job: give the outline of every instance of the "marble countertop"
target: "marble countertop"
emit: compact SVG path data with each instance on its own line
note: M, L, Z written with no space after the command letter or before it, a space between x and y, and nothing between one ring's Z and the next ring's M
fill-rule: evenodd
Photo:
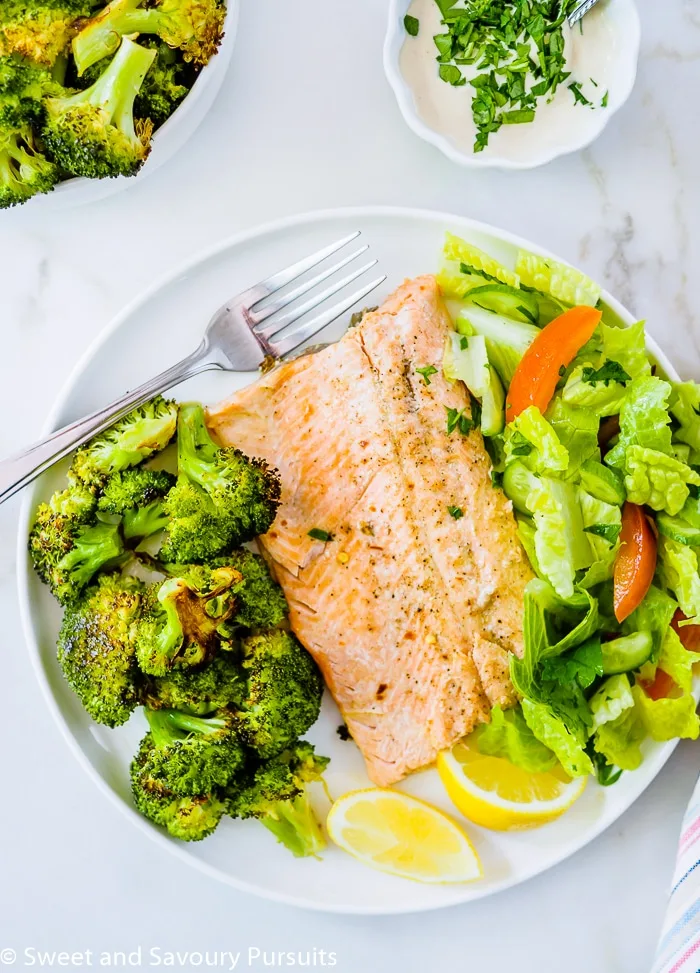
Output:
M311 209L376 203L427 207L472 216L530 238L585 269L642 318L684 377L700 378L700 201L697 93L700 77L700 10L697 0L639 1L644 34L639 76L632 98L592 148L533 172L466 171L456 167L406 129L382 72L381 54L387 4L378 0L308 0L296 5L273 0L243 0L237 50L222 92L194 140L170 163L126 192L85 208L45 214L20 211L0 215L0 311L4 348L0 360L0 402L11 419L0 428L0 455L20 447L39 433L48 409L84 348L126 302L175 265L225 236L270 219ZM456 969L553 973L640 973L650 965L672 869L678 826L698 770L698 746L684 744L638 803L593 845L540 878L490 900L417 918L364 919L310 914L251 898L206 880L151 844L99 794L70 754L44 705L26 654L16 606L14 553L18 502L0 507L0 573L6 701L0 713L3 784L0 810L0 949L132 950L153 945L172 950L266 949L271 952L322 949L337 953L337 969L352 971Z

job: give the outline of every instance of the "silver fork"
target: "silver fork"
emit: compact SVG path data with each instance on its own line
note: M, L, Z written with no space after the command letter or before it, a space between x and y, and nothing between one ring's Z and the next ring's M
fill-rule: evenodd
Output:
M586 15L600 0L582 0L568 16L568 22L570 27L573 27L586 16Z
M344 248L361 234L359 230L325 247L245 290L220 307L208 324L202 342L192 354L149 381L98 411L59 430L20 453L0 462L0 503L9 498L64 456L152 397L202 372L209 370L251 371L257 369L268 359L282 359L313 337L368 295L386 279L385 275L374 279L349 295L307 319L309 312L322 308L331 298L370 270L378 261L373 259L341 277L337 276L340 271L369 249L368 245L361 246L268 303L264 302ZM326 280L330 283L320 291L310 293ZM291 306L305 294L311 294L304 302Z

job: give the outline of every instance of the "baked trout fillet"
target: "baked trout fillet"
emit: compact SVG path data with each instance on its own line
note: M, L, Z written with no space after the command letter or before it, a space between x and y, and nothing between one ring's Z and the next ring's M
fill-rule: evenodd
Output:
M532 574L520 544L510 502L490 481L490 461L480 432L464 421L448 432L448 409L470 418L470 399L462 383L449 384L442 375L442 356L450 321L433 276L405 282L378 310L368 314L336 344L278 367L209 412L211 430L222 443L264 458L281 472L282 502L273 528L258 541L289 601L291 627L317 661L376 785L388 785L433 762L437 754L489 718L491 706L515 703L508 667L509 652L522 653L523 591Z

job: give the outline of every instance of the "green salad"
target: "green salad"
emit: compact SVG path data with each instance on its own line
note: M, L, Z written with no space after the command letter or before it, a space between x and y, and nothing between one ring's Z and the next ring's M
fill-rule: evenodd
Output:
M559 763L571 777L595 774L603 785L640 766L643 740L697 739L700 729L692 687L693 665L700 660L700 520L700 385L667 381L646 350L644 322L625 327L601 299L601 288L579 271L523 250L508 266L455 236L447 234L438 281L452 313L455 329L446 343L443 367L448 380L463 381L478 404L483 435L493 463L492 481L512 500L520 537L535 575L524 593L524 657L511 659L511 679L522 700L514 711L495 711L492 723L476 731L480 752L506 758L527 771L544 771Z

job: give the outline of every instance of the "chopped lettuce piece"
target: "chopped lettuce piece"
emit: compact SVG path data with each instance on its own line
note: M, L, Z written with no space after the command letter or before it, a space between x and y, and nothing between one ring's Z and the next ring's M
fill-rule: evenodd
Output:
M578 582L578 587L587 590L613 578L614 568L617 552L617 548L611 548L607 554L594 562L585 572Z
M556 755L566 773L573 777L584 776L593 773L593 764L584 749L584 744L546 704L524 698L521 705L526 722L535 737Z
M673 516L680 512L689 496L688 484L700 485L700 476L688 466L671 456L654 449L646 448L639 445L632 445L627 448L625 456L625 484L628 500L639 505L647 505L658 511L664 511Z
M535 406L531 406L526 409L510 423L505 432L505 447L506 465L516 458L533 472L540 473L565 471L569 464L569 453L561 443L552 427Z
M538 563L543 574L562 598L570 598L574 592L574 579L577 571L590 567L594 560L592 548L584 528L578 490L572 483L542 476L533 488L528 498L528 507L532 512L536 529L535 536L535 549Z
M693 665L700 662L700 653L693 652L685 648L675 630L669 627L664 636L661 652L656 661L647 663L640 669L640 678L644 681L653 681L658 667L669 675L685 694L692 692L693 672Z
M596 561L607 560L611 551L616 552L619 546L619 535L621 528L621 511L619 506L609 504L592 496L580 488L579 495L584 529L587 534Z
M670 417L668 413L667 405L671 392L670 384L653 376L637 378L628 385L626 395L620 410L620 432L618 444L605 456L605 462L611 466L624 468L627 448L634 445L656 450L671 455L671 440Z
M651 585L642 603L629 617L623 625L623 632L628 635L638 631L647 632L652 635L653 645L651 657L654 660L658 659L672 619L678 607L676 601L658 587Z
M604 354L606 358L618 362L627 373L634 379L651 375L651 364L646 350L645 327L645 321L640 321L628 327L622 328L609 326L604 324L600 326L603 342Z
M446 236L443 251L443 263L436 279L443 294L446 298L461 299L473 288L481 286L487 281L497 281L518 288L520 283L518 275L504 267L495 259L479 248L448 232Z
M674 438L686 444L694 450L700 451L700 386L693 382L674 384L670 405L670 411L680 426L674 433Z
M562 391L562 399L565 404L589 410L597 417L604 417L618 414L626 393L626 387L616 381L592 383L586 380L587 370L590 366L577 365L570 374Z
M691 693L685 693L678 697L672 697L653 700L647 695L640 686L633 686L632 691L635 698L635 709L645 730L654 741L663 742L678 738L696 740L700 734L700 721L696 712L696 701Z
M567 478L575 475L583 464L589 460L601 458L598 443L599 419L593 412L586 409L570 407L560 397L556 396L548 409L545 417L553 429L562 445L567 449L569 461L565 474Z
M491 712L491 722L478 728L475 732L478 749L484 755L506 759L516 766L528 772L544 772L552 769L557 764L556 755L535 737L524 718L520 708L505 711L496 705Z
M596 306L601 295L601 288L580 271L550 258L520 250L517 257L515 270L522 284L550 295L557 300L570 305L583 305Z
M643 760L639 745L645 736L645 728L638 714L637 705L633 707L624 709L617 718L599 726L593 739L593 748L604 757L609 765L618 767L623 770L631 771L637 769Z
M679 543L661 535L658 540L658 553L659 557L658 572L663 584L672 591L683 613L690 619L700 615L700 576L698 572L698 558L695 550L691 547Z
M466 338L453 331L447 337L443 358L443 374L448 381L461 380L474 397L479 400L482 407L481 428L484 436L494 436L502 432L505 422L505 395L499 377L489 363L484 336L476 335Z
M605 680L591 698L589 702L593 718L593 727L596 731L604 724L617 720L625 710L634 707L635 701L626 674L612 676Z

